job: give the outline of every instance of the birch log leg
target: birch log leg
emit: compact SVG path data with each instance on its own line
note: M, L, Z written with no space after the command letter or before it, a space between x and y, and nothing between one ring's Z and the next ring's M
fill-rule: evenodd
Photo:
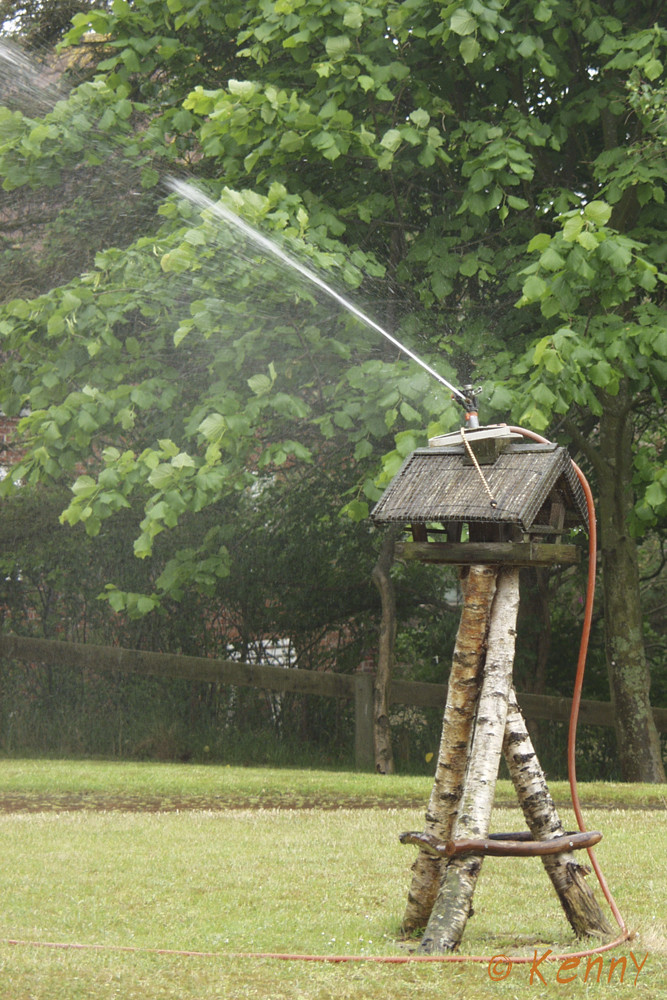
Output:
M508 708L508 698L511 690L519 596L519 570L504 568L499 575L490 620L483 680L476 717L474 733L459 811L453 826L452 839L485 839L488 833ZM471 910L474 890L483 859L481 855L472 854L452 858L444 870L439 893L433 907L419 950L424 953L451 951L459 945Z
M514 786L528 826L534 840L550 840L565 834L517 701L514 690L512 690L506 724L503 751ZM592 890L585 881L586 869L576 861L574 855L569 852L553 855L543 856L542 860L572 929L577 936L591 936L606 937L613 934L613 929L605 917Z
M496 586L497 568L474 564L462 581L464 604L454 650L434 783L426 813L425 832L444 842L450 839L453 821L456 815L462 791L467 757L478 696L491 609ZM406 935L426 927L440 884L441 859L421 848L412 869L413 876L401 929Z

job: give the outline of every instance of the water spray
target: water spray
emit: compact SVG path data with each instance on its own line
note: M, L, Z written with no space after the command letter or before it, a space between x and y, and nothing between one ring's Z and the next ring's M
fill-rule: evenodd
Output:
M3 104L30 117L52 111L57 101L65 96L65 90L46 64L39 64L18 46L4 37L0 42L0 92Z
M191 184L174 178L168 178L167 187L172 191L209 212L218 219L234 227L264 252L276 258L299 273L358 319L365 325L382 336L450 391L460 404L468 411L471 405L475 406L474 395L470 397L453 385L408 347L368 316L353 303L342 295L326 282L314 271L306 266L231 210L217 202L214 202Z
M466 427L478 426L474 421L474 395L471 399L465 392L457 388L407 346L377 323L325 281L315 272L244 220L230 209L213 201L190 183L174 178L168 178L165 187L210 213L220 221L232 226L266 254L275 258L299 273L358 319L367 327L380 335L418 365L432 377L451 392L453 398L466 410ZM32 61L16 46L3 40L0 44L0 91L15 85L16 79L30 78L32 82L31 93L38 89L55 89L36 70ZM50 108L54 102L52 98L46 103ZM57 92L54 97L60 96Z

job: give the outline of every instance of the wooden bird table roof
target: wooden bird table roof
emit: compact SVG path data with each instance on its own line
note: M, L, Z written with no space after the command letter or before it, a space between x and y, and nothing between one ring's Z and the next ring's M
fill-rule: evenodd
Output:
M567 451L556 445L512 444L491 463L483 466L483 474L497 504L492 507L478 470L469 460L463 446L430 447L418 449L409 456L371 513L371 518L376 524L403 523L497 522L518 525L525 533L537 525L548 525L553 501L564 505L564 527L589 526L585 498Z

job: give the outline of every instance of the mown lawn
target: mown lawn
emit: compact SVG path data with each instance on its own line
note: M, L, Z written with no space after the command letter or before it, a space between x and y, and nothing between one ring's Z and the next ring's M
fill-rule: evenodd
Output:
M655 787L584 785L581 799L597 803L586 811L587 824L604 832L597 855L624 917L638 935L631 943L601 957L584 982L586 960L568 969L544 962L530 976L530 966L515 965L505 981L492 982L487 965L417 965L329 964L242 957L237 953L274 952L361 956L406 955L406 946L396 939L416 849L399 845L397 834L422 827L429 779L338 773L90 762L0 761L0 799L9 811L0 812L0 996L2 1000L178 998L182 1000L247 997L288 998L497 998L608 995L667 997L667 814ZM538 859L486 859L475 898L475 915L469 922L462 951L486 956L569 952L578 949ZM508 786L500 786L493 828L514 829L522 825ZM104 947L62 950L35 946L40 942ZM204 952L210 955L157 955L156 949ZM617 964L608 983L612 961L626 957L626 969ZM561 809L566 826L574 823L569 809ZM556 798L566 799L566 789L554 785Z

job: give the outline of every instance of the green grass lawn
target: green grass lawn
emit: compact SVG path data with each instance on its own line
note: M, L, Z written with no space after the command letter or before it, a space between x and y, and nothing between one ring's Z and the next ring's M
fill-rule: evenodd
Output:
M327 772L93 762L0 761L0 798L11 811L0 813L0 994L2 1000L177 998L181 1000L254 997L318 1000L322 998L497 998L610 995L667 997L667 817L658 790L650 786L583 786L581 799L598 804L586 811L588 826L604 833L596 853L625 919L639 937L604 957L583 983L586 963L560 973L570 983L558 983L559 965L542 963L530 984L530 966L514 966L507 980L492 983L487 965L332 965L238 957L239 952L293 952L314 954L401 955L407 951L396 939L416 849L399 845L398 833L422 827L430 780ZM557 953L578 950L539 859L486 859L461 951L476 954L542 955L549 948ZM503 782L493 820L494 829L515 829L523 824ZM8 939L105 946L108 950L59 950L7 944ZM212 957L155 954L154 948L214 952ZM608 984L611 959L628 960L622 984L619 965ZM562 808L563 820L572 829L571 809ZM556 785L556 798L566 801L566 788ZM140 811L142 797L150 806L154 811Z
M422 807L426 805L432 784L430 777L394 775L383 776L372 773L326 771L163 763L68 760L22 760L0 759L0 798L20 797L27 805L61 808L63 803L93 807L121 805L132 807L133 800L165 809L175 808L182 802L216 808L223 806L257 806L268 803L281 805L330 807L339 805L386 804ZM667 787L658 785L590 782L580 786L581 803L606 808L667 809ZM497 783L496 804L515 806L516 800L511 782L502 780ZM568 782L550 782L550 790L558 806L571 802Z

